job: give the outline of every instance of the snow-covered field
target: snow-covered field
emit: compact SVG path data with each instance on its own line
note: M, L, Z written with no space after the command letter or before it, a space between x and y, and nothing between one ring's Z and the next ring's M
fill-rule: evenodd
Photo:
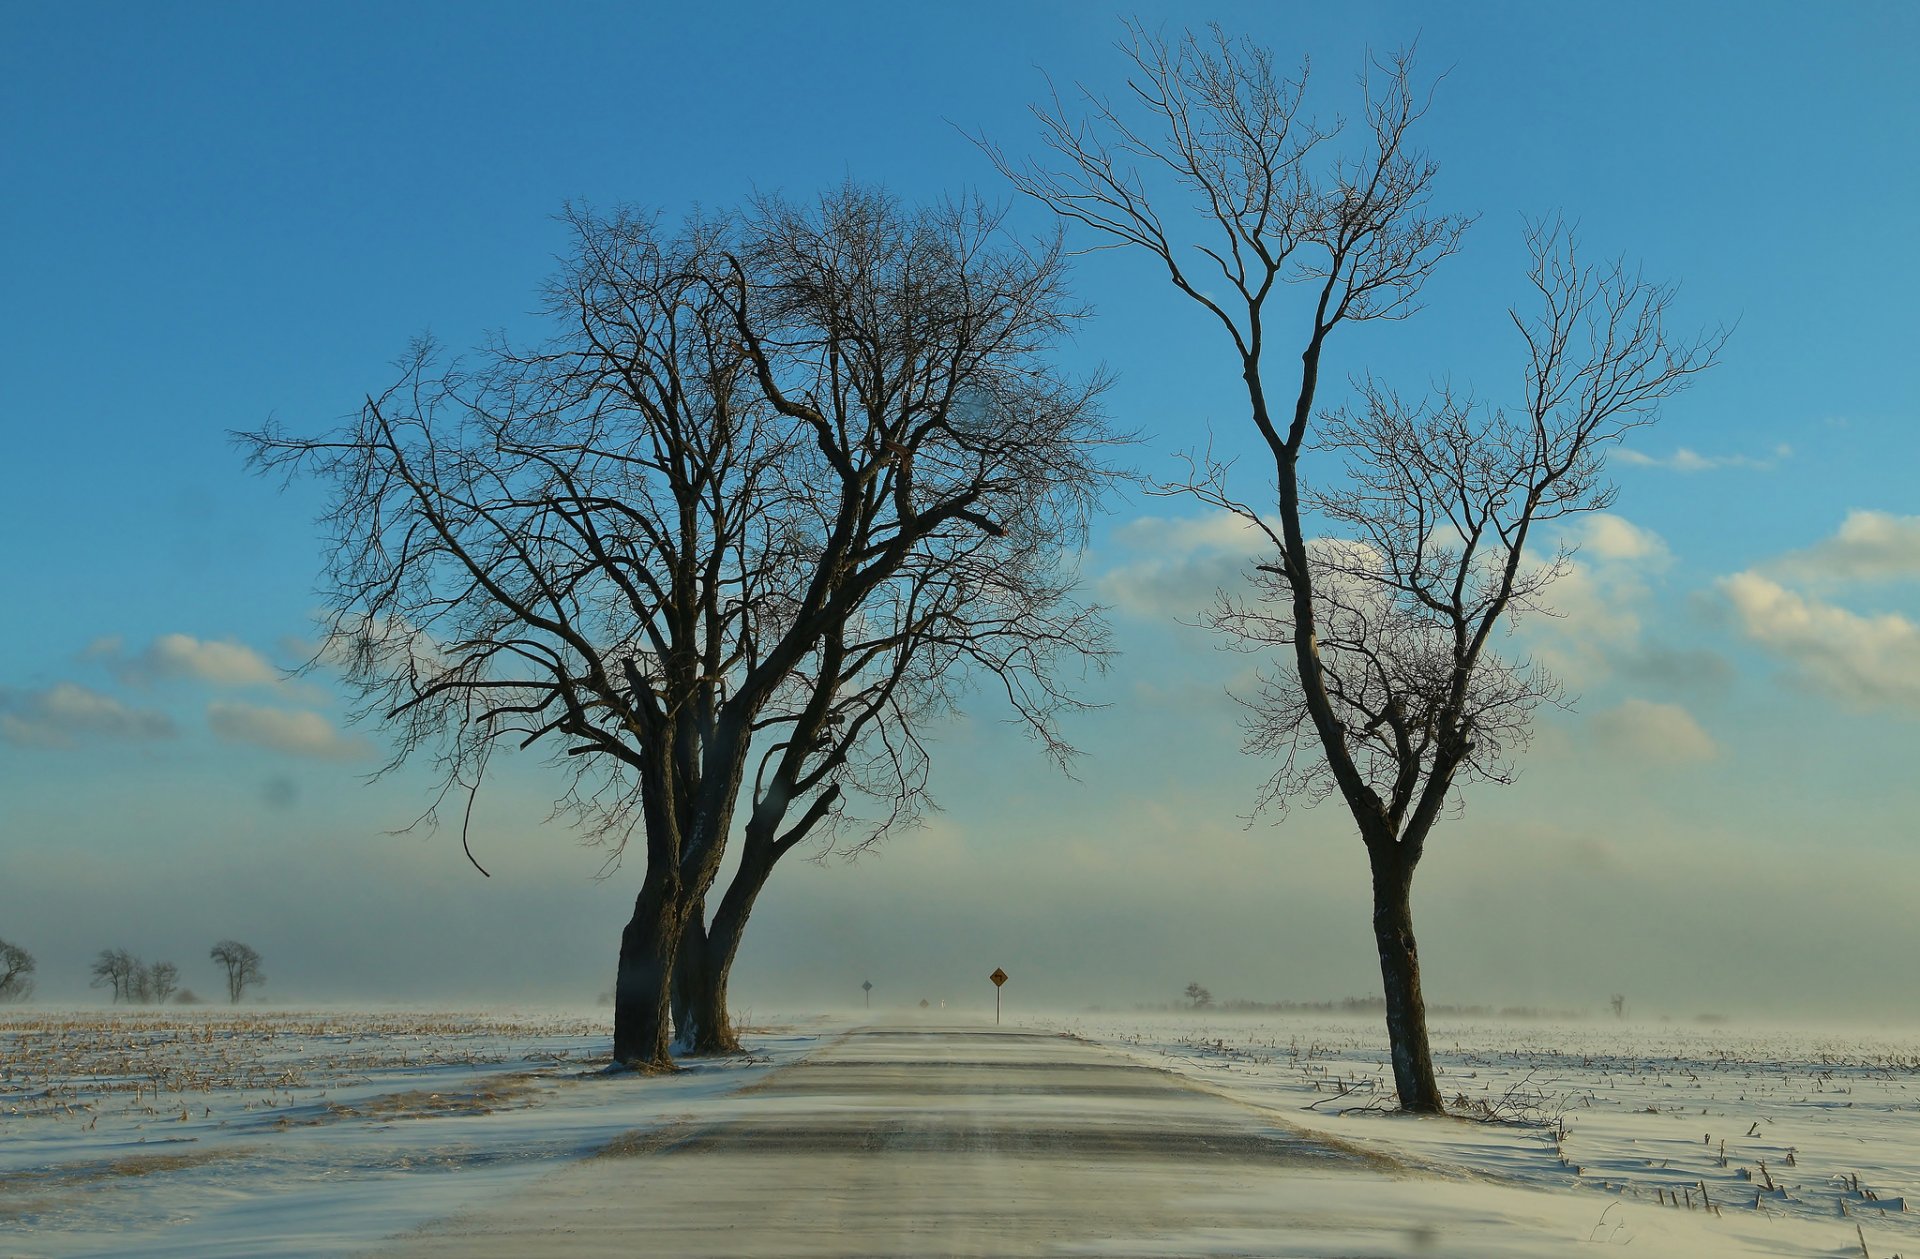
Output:
M706 1121L766 1105L757 1093L730 1096L830 1040L844 1020L789 1020L751 1032L749 1057L644 1080L603 1074L610 1032L605 1011L534 1015L375 1012L53 1011L0 1012L0 1256L346 1254L500 1197L540 1176L679 1121ZM1408 1211L1529 1201L1578 1218L1581 1240L1675 1253L1673 1236L1721 1239L1729 1253L1850 1256L1920 1256L1920 1182L1920 1036L1613 1023L1435 1023L1434 1043L1444 1089L1464 1120L1393 1116L1383 1029L1370 1019L1084 1014L1017 1020L1104 1044L1291 1123L1436 1174L1435 1180L1393 1179Z
M1308 1128L1442 1172L1590 1196L1597 1241L1628 1242L1633 1228L1619 1221L1649 1205L1726 1220L1741 1215L1830 1224L1833 1254L1884 1256L1920 1254L1920 1035L1625 1023L1433 1022L1431 1036L1442 1087L1453 1110L1478 1121L1421 1119L1391 1114L1392 1080L1383 1025L1375 1018L1194 1015L1092 1014L1036 1021L1119 1049Z
M818 1033L770 1030L750 1037L751 1055L643 1082L606 1075L611 1017L604 1011L573 1015L365 1012L15 1012L0 1013L0 1256L344 1254L366 1250L388 1236L482 1201L621 1139L682 1117L692 1106L750 1083L815 1043Z

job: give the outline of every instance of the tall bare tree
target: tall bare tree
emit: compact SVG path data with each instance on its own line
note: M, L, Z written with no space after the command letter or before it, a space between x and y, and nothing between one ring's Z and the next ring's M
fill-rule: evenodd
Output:
M1316 416L1321 367L1332 335L1344 325L1412 316L1431 270L1457 249L1468 220L1429 208L1438 167L1411 139L1428 103L1405 53L1369 65L1357 137L1306 110L1307 74L1281 76L1268 50L1221 33L1166 40L1133 25L1123 47L1134 64L1123 106L1088 93L1078 118L1057 98L1037 112L1052 159L1017 163L988 148L1014 184L1070 220L1152 254L1175 288L1220 326L1270 464L1269 497L1247 502L1229 492L1225 466L1200 458L1185 488L1240 516L1267 539L1251 599L1224 599L1209 620L1245 645L1282 647L1284 664L1265 675L1251 706L1248 750L1281 758L1265 802L1340 795L1370 856L1373 910L1398 1098L1408 1111L1443 1110L1431 1060L1411 910L1411 882L1431 831L1458 786L1477 778L1506 781L1534 708L1559 694L1552 679L1528 662L1503 659L1491 646L1496 629L1531 608L1567 560L1526 561L1541 526L1612 501L1603 473L1605 450L1713 359L1718 339L1670 340L1663 323L1672 293L1619 266L1584 266L1569 232L1555 222L1530 231L1539 314L1512 314L1523 343L1521 392L1509 410L1450 396L1409 403L1371 380L1360 381L1354 406ZM1157 208L1184 199L1195 235ZM1311 481L1302 474L1314 454L1330 465ZM1289 360L1274 371L1270 351L1278 341Z
M32 977L36 967L36 960L29 950L0 939L0 1002L22 1000L31 994L34 987Z
M210 951L210 959L223 966L230 1003L238 1003L248 987L265 982L260 954L250 946L232 939L222 939Z
M562 804L619 854L631 834L644 840L645 870L619 950L613 1055L623 1064L668 1066L672 1014L686 1048L727 1049L726 980L751 908L777 861L811 837L842 829L862 843L924 804L926 722L949 710L967 678L989 678L1053 755L1068 755L1056 718L1072 705L1062 669L1103 658L1101 620L1073 599L1066 563L1077 552L1114 438L1096 407L1102 381L1070 381L1050 358L1076 317L1058 244L1024 249L1002 233L998 214L975 201L909 210L879 190L848 185L806 206L765 198L734 217L692 219L671 235L643 214L568 211L575 247L546 294L557 335L531 351L495 342L471 371L419 347L400 381L341 432L309 440L266 431L243 438L259 467L309 469L333 489L330 639L371 715L397 732L398 759L427 748L470 809L496 747L543 747L573 771ZM738 820L738 871L706 911Z

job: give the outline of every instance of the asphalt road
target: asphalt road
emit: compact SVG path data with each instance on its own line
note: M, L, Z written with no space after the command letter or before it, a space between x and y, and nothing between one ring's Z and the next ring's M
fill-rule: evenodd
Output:
M1407 1180L1390 1162L1304 1135L1284 1122L1100 1047L1053 1034L1008 1028L880 1026L856 1030L686 1122L634 1138L501 1201L399 1240L395 1254L407 1256L657 1255L680 1259L714 1256L1012 1256L1064 1254L1427 1254L1435 1241L1413 1213L1369 1210Z

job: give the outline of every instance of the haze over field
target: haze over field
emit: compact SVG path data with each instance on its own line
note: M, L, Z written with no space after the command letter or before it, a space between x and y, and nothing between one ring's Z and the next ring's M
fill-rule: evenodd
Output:
M1112 14L1090 6L990 6L959 25L940 14L745 6L722 18L579 5L534 24L509 11L232 13L14 7L0 21L0 183L0 354L6 616L0 619L0 935L35 951L40 1002L89 1001L87 966L102 947L180 961L188 987L215 990L207 946L234 936L266 955L270 1001L587 1002L606 989L641 863L612 871L549 813L555 777L536 754L503 760L472 819L470 867L455 832L390 836L427 806L431 777L411 767L365 786L391 748L375 725L351 726L333 674L286 675L312 652L318 489L248 477L226 435L275 418L318 431L391 382L390 361L423 329L462 349L499 327L520 336L565 233L551 217L566 198L657 207L665 217L771 190L803 198L851 174L917 200L963 188L1012 197L967 133L1024 150L1045 80L1112 82ZM1426 288L1424 317L1365 329L1330 350L1325 391L1366 370L1415 386L1442 376L1509 394L1520 214L1566 209L1596 254L1622 253L1680 284L1680 324L1738 323L1718 365L1613 459L1618 504L1569 526L1578 559L1520 642L1580 697L1571 711L1543 710L1517 786L1469 789L1464 817L1443 822L1415 893L1430 1002L1600 1010L1620 991L1637 1014L1897 1022L1920 1004L1916 739L1920 714L1920 389L1909 366L1920 258L1910 238L1920 15L1892 4L1818 10L1618 8L1585 24L1519 7L1435 20L1417 5L1375 5L1358 14L1228 4L1214 15L1341 86L1364 52L1420 34L1420 64L1445 73L1423 131L1448 209L1484 215ZM732 995L741 1006L853 1005L868 978L877 1003L989 1003L985 972L1004 965L1027 1008L1171 1002L1195 978L1220 998L1323 999L1377 992L1363 853L1339 804L1244 823L1269 768L1240 754L1237 704L1254 663L1188 623L1252 554L1244 529L1186 499L1115 499L1081 564L1089 592L1112 608L1119 657L1064 732L1086 754L1064 778L984 694L938 732L931 789L944 810L857 860L783 866L750 925ZM1098 314L1072 341L1071 368L1115 370L1108 414L1144 437L1128 458L1149 475L1175 476L1170 454L1207 443L1258 466L1217 338L1139 259L1097 251L1076 260L1075 290ZM1044 234L1049 216L1021 201L1011 225Z

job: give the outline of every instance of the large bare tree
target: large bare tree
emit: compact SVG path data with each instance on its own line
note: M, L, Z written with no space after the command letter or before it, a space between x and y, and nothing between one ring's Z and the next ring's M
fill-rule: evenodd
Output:
M768 197L729 217L696 217L672 234L641 213L568 211L575 247L546 293L555 336L532 350L495 341L469 369L419 346L400 380L339 433L308 439L267 431L243 437L257 466L309 470L331 486L330 641L370 715L396 732L397 760L427 750L469 809L496 747L544 747L573 771L562 804L618 853L636 835L646 858L632 916L622 934L615 990L615 1060L642 1067L668 1066L674 1014L680 1043L693 1051L731 1048L725 984L751 908L776 863L811 837L839 830L864 843L925 803L927 721L949 711L967 679L989 679L1054 756L1067 756L1055 719L1072 704L1064 671L1104 658L1104 628L1094 611L1071 598L1071 571L1114 439L1096 405L1102 381L1068 379L1051 354L1076 317L1058 244L1022 248L977 201L910 210L883 192L850 184L804 206ZM739 864L726 887L715 886L737 828Z
M1433 267L1457 250L1468 220L1430 208L1437 166L1412 140L1428 101L1405 54L1369 64L1357 128L1320 122L1306 107L1307 73L1279 74L1270 51L1220 32L1168 40L1133 25L1123 47L1134 67L1119 105L1088 92L1078 114L1057 98L1037 111L1051 158L1018 163L989 148L1005 175L1066 219L1152 254L1176 290L1208 314L1224 335L1272 476L1259 500L1236 497L1221 464L1201 456L1184 488L1241 517L1267 541L1250 598L1225 598L1208 620L1246 646L1283 648L1283 659L1251 697L1249 750L1281 758L1264 803L1338 795L1349 809L1371 863L1373 912L1398 1100L1412 1112L1444 1109L1431 1062L1411 908L1412 879L1432 829L1459 786L1477 778L1506 782L1536 705L1559 696L1554 680L1529 662L1497 654L1495 632L1537 602L1568 556L1528 562L1552 521L1609 504L1605 450L1713 359L1718 339L1672 340L1663 325L1672 293L1617 265L1585 266L1569 230L1554 222L1530 230L1538 313L1511 314L1523 344L1520 392L1506 409L1451 396L1408 402L1372 380L1359 381L1351 407L1318 413L1320 375L1332 335L1344 325L1412 316Z

